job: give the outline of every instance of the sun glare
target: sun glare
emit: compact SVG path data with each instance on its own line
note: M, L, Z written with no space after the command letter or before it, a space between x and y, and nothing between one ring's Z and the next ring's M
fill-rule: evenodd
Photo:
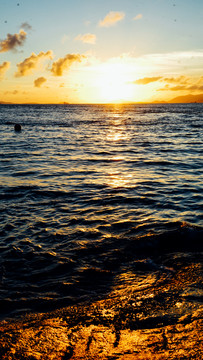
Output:
M118 102L133 101L133 87L130 83L130 76L127 67L122 64L107 64L102 67L101 71L97 79L96 84L99 89L100 97L102 101L107 103Z

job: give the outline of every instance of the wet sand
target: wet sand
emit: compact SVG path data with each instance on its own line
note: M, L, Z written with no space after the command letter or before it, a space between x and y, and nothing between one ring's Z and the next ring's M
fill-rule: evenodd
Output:
M0 359L5 360L46 360L89 359L93 360L100 359L104 360L165 359L203 359L202 342L203 338L202 331L203 322L202 320L203 308L201 304L202 285L201 261L195 263L181 264L176 272L167 277L165 281L151 287L140 290L131 286L114 290L104 299L96 301L94 303L68 307L51 313L29 315L17 320L9 320L0 322Z

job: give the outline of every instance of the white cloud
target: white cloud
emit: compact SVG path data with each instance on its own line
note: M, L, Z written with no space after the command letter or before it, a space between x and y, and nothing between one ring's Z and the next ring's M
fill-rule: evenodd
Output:
M69 40L70 38L68 35L64 34L61 40L62 45L63 44Z
M133 19L134 20L139 20L143 18L143 15L141 14L136 15Z
M77 40L84 42L82 43L95 44L96 40L96 35L94 34L89 33L82 35L80 34L74 39Z
M109 27L114 25L119 21L120 21L125 17L125 13L123 12L116 12L112 11L110 12L105 16L103 20L100 20L99 25L101 27Z

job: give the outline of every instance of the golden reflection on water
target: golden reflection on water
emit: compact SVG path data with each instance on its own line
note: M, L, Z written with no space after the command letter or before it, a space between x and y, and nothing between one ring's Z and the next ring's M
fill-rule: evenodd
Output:
M142 289L153 287L154 285L157 281L157 274L155 273L141 274L135 273L131 271L125 271L127 272L123 272L116 277L115 280L116 288L117 290L122 289L126 287L126 285L131 286L134 291L139 290L144 290ZM154 296L151 293L150 296Z
M109 186L114 187L112 188L126 187L131 184L132 179L133 175L133 174L125 172L121 173L120 172L118 173L114 173L108 174L107 182Z
M110 186L114 188L125 187L130 184L132 180L133 174L128 171L125 171L124 164L126 157L123 153L124 148L127 146L130 141L130 134L125 125L125 120L122 114L118 114L114 113L110 121L110 126L106 134L106 141L111 142L112 150L118 153L109 159L112 161L111 168L105 171L106 175L106 183Z
M112 142L112 143L116 142L127 141L130 139L129 136L129 134L123 125L120 127L114 126L108 129L108 133L106 135L106 140ZM118 124L119 126L120 124L120 119ZM112 124L115 125L115 124L116 123Z

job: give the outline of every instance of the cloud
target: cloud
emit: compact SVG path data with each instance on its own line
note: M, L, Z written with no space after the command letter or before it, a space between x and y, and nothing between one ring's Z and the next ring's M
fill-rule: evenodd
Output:
M192 85L187 87L189 88L186 90L193 91L202 91L203 89L203 85Z
M2 78L7 70L8 70L10 66L10 62L2 62L4 63L0 64L0 78Z
M147 77L133 81L133 84L142 85L146 85L150 83L155 82L161 79L163 77L157 76L159 77Z
M158 91L191 91L189 92L194 91L194 92L199 91L203 91L203 85L193 84L194 85L187 86L183 85L171 86L167 85L163 88L158 89Z
M187 90L187 86L182 85L179 85L171 87L170 86L165 90L178 91L183 91Z
M126 15L122 12L114 12L112 11L110 12L105 16L103 20L100 20L99 25L101 27L109 27L115 25L117 22L122 20L125 16Z
M170 83L174 84L172 83L187 84L189 79L190 78L188 78L185 76L181 76L177 77L173 77L167 78L163 78L162 81L169 83Z
M202 91L203 89L203 85L202 85L195 84L190 86L186 89L189 91Z
M25 31L21 29L18 34L10 35L12 34L7 34L7 38L6 39L1 41L0 44L0 53L2 52L6 52L10 50L15 50L18 46L22 46L24 43L26 39L26 35L27 35Z
M34 82L34 86L40 88L38 87L42 87L40 86L47 81L47 79L43 77L41 77L37 78Z
M37 69L38 66L41 61L48 59L52 59L52 51L47 51L45 54L42 50L37 56L35 53L32 53L30 57L27 58L22 62L18 64L17 65L18 70L15 74L15 77L20 77L29 75L33 70Z
M11 91L6 91L5 90L4 95L12 94L10 95L15 95L19 93L19 91L18 90L15 90Z
M187 91L198 92L203 90L203 76L202 76L198 79L195 77L188 77L181 75L183 76L167 78L163 77L163 81L168 83L162 88L158 89L158 91Z
M157 73L159 71L160 74L172 74L170 73L176 74L180 74L184 68L185 76L190 76L197 73L201 73L202 71L203 50L197 50L195 51L178 52L164 53L157 53L144 55L140 57L135 58L136 63L141 64L142 68L144 67L148 68L148 73L153 71L153 73Z
M61 40L62 45L63 44L68 41L70 37L68 35L64 34Z
M82 43L95 44L96 40L96 36L95 34L87 33L88 34L81 35L81 34L76 37L75 40L78 40L84 42Z
M136 15L133 19L134 20L139 20L143 18L143 15L141 14Z
M20 27L23 29L28 30L26 31L32 30L32 26L27 22L23 22L25 23L22 23Z
M87 58L83 55L77 54L67 54L64 58L60 58L52 64L51 72L56 76L62 76L64 71L69 69L73 63L77 62L81 62L84 58Z

